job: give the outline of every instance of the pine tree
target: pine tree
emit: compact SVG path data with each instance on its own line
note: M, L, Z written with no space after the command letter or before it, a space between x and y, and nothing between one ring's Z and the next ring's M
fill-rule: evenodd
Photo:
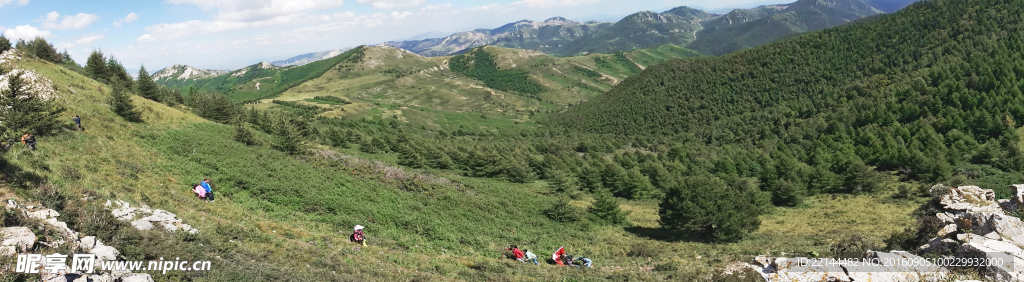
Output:
M627 213L623 212L619 207L619 204L607 189L602 189L595 192L595 203L587 210L593 215L602 222L613 225L623 225L628 224Z
M88 58L86 63L85 70L89 77L100 82L107 83L110 76L106 63L106 60L100 50L94 50Z
M126 85L118 79L113 79L111 83L112 90L108 102L114 112L127 120L133 122L141 122L141 113L133 106L131 99L131 95L128 91Z
M256 145L257 143L253 134L250 129L246 128L243 123L239 123L236 127L234 139L239 142L249 146Z
M558 201L550 207L543 211L546 217L557 222L566 223L583 222L586 218L585 211L572 205L567 197L560 197Z
M398 165L407 166L413 168L423 168L427 167L427 162L412 146L404 144L400 144L398 149L399 157Z
M156 101L160 101L160 94L158 86L146 70L144 65L140 67L136 84L136 91L138 95L144 98Z
M571 195L579 191L579 185L576 176L572 174L562 170L556 170L549 172L549 188L553 191L559 194L564 194Z
M21 71L13 71L7 74L8 82L8 87L0 92L0 108L9 110L0 111L0 133L3 140L13 140L24 133L43 134L51 133L59 129L60 123L57 118L66 110L51 100L45 100L36 93L32 92Z
M134 81L129 75L126 70L120 62L113 57L109 57L106 64L108 73L108 81L113 81L115 78L121 82L118 83L123 83L127 89L134 89Z
M720 178L702 177L690 177L683 180L681 185L669 189L659 206L659 220L662 226L670 230L682 232L696 238L709 238L715 241L734 241L759 228L760 224L759 216L765 209L758 204L764 202L765 197L756 197L757 194L738 188L731 188Z
M12 49L12 46L10 40L1 34L0 35L0 53L2 53Z
M56 51L52 44L51 44L41 37L37 37L30 42L29 43L29 49L33 55L40 59L42 59L54 63L61 63L62 59L60 54Z
M275 124L274 141L272 147L277 150L281 151L290 155L296 155L302 152L300 139L300 135L286 117L280 116Z

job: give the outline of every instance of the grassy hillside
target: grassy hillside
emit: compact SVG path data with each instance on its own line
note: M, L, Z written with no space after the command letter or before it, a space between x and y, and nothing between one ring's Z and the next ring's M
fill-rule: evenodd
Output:
M62 68L36 59L24 59L13 63L51 78L69 115L81 115L86 132L65 131L53 136L40 136L37 152L16 147L4 154L5 172L0 190L4 193L57 208L74 229L95 235L123 252L124 259L154 259L171 255L191 260L213 260L213 272L154 274L158 281L294 280L307 281L376 279L393 280L662 280L721 279L718 268L731 261L744 261L761 252L828 252L832 238L821 236L823 230L832 230L837 238L855 233L865 235L875 242L913 222L908 214L917 202L889 199L888 194L813 198L798 208L782 208L764 216L764 227L744 241L722 244L670 240L658 227L656 201L618 199L634 226L625 228L584 223L560 223L547 218L543 212L561 197L550 192L544 181L518 185L495 179L467 177L448 170L400 168L390 163L395 154L365 154L356 148L330 148L307 142L314 155L288 156L265 145L247 146L233 140L233 127L203 120L185 111L133 96L134 104L143 111L142 123L125 123L104 104L110 88ZM155 231L141 232L102 216L101 204L107 200L124 200L173 212L201 231L198 236L173 235ZM596 269L583 271L548 265L534 266L500 259L503 245L517 244L534 250L542 259L562 245L572 253L594 258ZM205 176L213 179L217 202L200 202L187 190L189 184ZM365 224L371 246L359 249L345 239L353 224ZM569 202L579 208L590 206L591 198L585 194ZM409 127L398 129L426 137L434 133ZM272 137L256 132L258 143L267 144ZM59 192L54 194L43 188L50 182ZM358 158L385 160L379 165ZM863 212L868 207L876 213Z
M645 67L673 59L697 56L693 51L671 45L622 53L560 58L533 51L501 48L490 46L474 50L467 55L433 58L422 57L400 49L388 47L367 47L362 50L361 61L341 63L320 77L293 88L279 96L256 104L255 108L288 108L269 101L294 101L305 105L321 107L324 117L364 117L376 119L397 117L401 120L417 125L455 129L465 126L472 128L492 129L509 128L518 124L533 125L537 116L559 111L566 105L595 97L610 89L621 80L639 72ZM485 81L450 70L451 61L464 61L472 65L473 56L482 52L494 62L492 71L519 73L512 82L530 81L536 91L524 92L509 88L493 87ZM315 96L332 96L342 98L352 103L341 105L316 100Z
M340 63L346 61L354 61L359 59L353 54L359 54L359 47L331 58L310 63L300 66L283 68L264 63L256 64L245 68L220 75L206 78L181 80L175 79L164 79L156 81L163 86L178 89L184 93L188 93L189 89L193 87L200 91L221 93L236 101L248 101L275 96L305 81L318 77Z

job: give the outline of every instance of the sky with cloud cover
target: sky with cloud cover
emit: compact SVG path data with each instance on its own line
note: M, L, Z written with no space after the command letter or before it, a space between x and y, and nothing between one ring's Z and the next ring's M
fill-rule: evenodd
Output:
M479 28L492 28L522 19L537 20L560 16L575 20L613 21L631 13L648 10L660 12L679 6L689 6L719 12L734 8L747 8L767 4L787 3L793 0L720 0L714 1L668 0L165 0L159 1L143 0L78 1L56 0L0 0L0 32L9 38L29 40L38 36L46 38L60 51L67 50L81 65L92 50L99 49L105 54L114 56L134 73L143 63L151 73L172 64L186 64L201 68L220 69L236 69L262 61L273 61L307 53L408 38L429 33L448 33Z

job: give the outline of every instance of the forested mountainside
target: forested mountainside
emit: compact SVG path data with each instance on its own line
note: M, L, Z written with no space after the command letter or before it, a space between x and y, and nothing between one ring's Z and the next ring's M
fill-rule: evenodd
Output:
M687 46L708 55L719 55L768 43L790 35L819 30L844 24L867 17L883 13L883 11L863 0L802 0L786 5L767 6L748 10L736 10L726 15L704 24L704 28L696 35L697 39ZM891 4L885 7L898 7Z
M203 91L221 93L234 100L254 100L262 98L275 96L291 88L308 80L318 77L336 65L344 61L359 60L351 56L359 53L357 48L327 59L308 63L300 66L280 67L267 63L255 64L238 70L227 72L221 72L214 76L206 76L193 78L189 77L184 78L171 76L156 81L161 85L190 95L194 92Z
M1024 0L986 0L982 1L928 1L917 3L894 15L819 32L720 57L707 57L674 61L652 67L620 84L606 95L573 108L554 119L558 125L571 130L639 136L667 136L736 152L726 164L731 172L744 159L767 157L790 159L799 169L790 177L811 186L830 185L831 175L840 174L858 162L911 179L936 182L957 175L969 178L982 178L1006 172L1004 177L1019 179L1024 163L1016 128L1024 121L1024 95L1021 91L1024 22L1019 15L1024 11ZM767 182L763 185L780 187L790 185Z

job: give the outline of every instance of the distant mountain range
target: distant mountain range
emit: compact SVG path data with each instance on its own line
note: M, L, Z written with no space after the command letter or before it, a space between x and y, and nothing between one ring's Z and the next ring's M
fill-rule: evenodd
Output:
M230 71L199 69L185 65L174 65L162 69L153 74L152 78L157 81L180 80L182 81L200 79L217 76L228 72Z
M579 22L560 17L551 18L540 22L525 20L510 23L494 29L479 29L452 34L447 37L387 42L382 44L407 50L418 55L430 57L460 54L482 45L541 51L548 54L563 56L636 50L669 44L681 46L709 55L719 55L764 44L794 34L824 29L879 14L896 11L918 0L800 0L790 4L770 5L749 9L736 9L722 16L686 7L679 7L660 13L647 11L631 14L614 23L600 22ZM194 84L189 81L220 76L229 71L197 69L189 66L176 65L164 69L154 74L156 80L167 86L180 87ZM267 69L271 66L286 68L337 57L351 49L347 48L305 54L282 60L255 65L232 72L236 75L250 69ZM259 77L268 79L276 87L270 92L263 88L257 89L254 81L246 80L247 88L230 87L217 89L235 83L203 85L202 90L221 90L230 92L230 96L247 98L264 97L284 88L278 88L273 79L279 71L275 70L270 74ZM318 66L313 73L321 73L326 66ZM289 78L285 85L294 84Z
M342 48L338 49L318 52L304 54L293 57L287 59L270 62L270 64L278 67L299 66L309 63L334 57L352 49L353 48Z
M917 0L800 0L790 4L771 5L750 9L737 9L722 16L687 7L679 7L660 13L645 11L632 14L614 23L590 22L583 23L558 17L539 22L524 20L512 23L493 29L480 29L452 34L446 37L388 42L384 44L405 49L423 56L442 56L456 54L478 46L491 45L503 47L536 50L555 55L566 56L591 53L606 53L631 50L667 44L679 45L711 55L718 55L767 43L792 34L814 31L836 26L877 14L895 12Z

